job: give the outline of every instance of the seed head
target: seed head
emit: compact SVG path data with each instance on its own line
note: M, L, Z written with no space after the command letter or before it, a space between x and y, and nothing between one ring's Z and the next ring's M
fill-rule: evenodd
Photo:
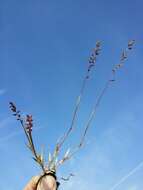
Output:
M33 122L32 115L27 115L26 118L26 126L27 132L32 132Z

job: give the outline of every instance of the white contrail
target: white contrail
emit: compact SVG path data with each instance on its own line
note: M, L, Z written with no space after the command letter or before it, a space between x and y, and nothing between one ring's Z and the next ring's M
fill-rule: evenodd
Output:
M141 162L133 169L126 175L119 180L119 182L117 182L114 186L110 188L110 190L114 190L123 183L131 176L137 172L142 166L143 168L143 161Z

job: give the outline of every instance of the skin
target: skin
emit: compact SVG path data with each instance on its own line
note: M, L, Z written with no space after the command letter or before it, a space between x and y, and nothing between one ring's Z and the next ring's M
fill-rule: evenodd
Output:
M32 178L29 182L24 189L24 190L56 190L56 182L54 178L55 177L49 176L45 176L39 184L37 189L36 188L37 183L39 178L39 176L36 176Z

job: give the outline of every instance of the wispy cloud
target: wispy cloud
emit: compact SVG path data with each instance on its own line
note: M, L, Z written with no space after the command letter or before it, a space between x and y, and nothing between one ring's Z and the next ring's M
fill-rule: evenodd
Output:
M134 186L128 188L128 190L138 190L138 188L135 184Z
M21 133L22 135L22 131L16 131L10 134L0 138L0 143L4 143L4 142L8 141L16 136L20 135Z
M0 129L4 127L8 126L12 123L13 123L12 119L9 117L7 117L5 118L0 121Z
M0 96L4 95L6 93L6 89L0 89Z
M21 130L17 131L15 131L5 136L0 138L0 143L3 143L8 141L15 137L20 135L23 134L23 131ZM39 127L35 129L35 133L36 132L43 128L44 127Z

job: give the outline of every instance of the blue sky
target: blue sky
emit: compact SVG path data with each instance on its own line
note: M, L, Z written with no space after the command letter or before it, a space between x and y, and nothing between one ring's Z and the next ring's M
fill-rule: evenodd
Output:
M106 190L113 190L114 186L118 190L124 189L129 190L138 190L143 189L143 168L142 166L122 183L116 187L116 185L143 161L143 139L142 118L143 107L142 103L143 91L142 85L143 79L143 68L141 60L143 60L142 47L143 33L142 20L143 14L142 10L143 4L141 0L132 1L126 0L115 1L111 0L63 0L59 1L51 0L30 0L20 1L0 0L0 114L0 190L18 190L22 189L29 179L40 172L38 168L31 158L31 155L25 146L26 140L18 124L11 116L8 106L8 102L12 101L16 102L18 107L25 113L33 113L35 126L34 137L38 148L44 143L46 151L52 150L55 142L62 134L70 122L72 110L81 85L82 79L86 70L87 62L88 57L97 40L102 40L102 53L98 60L97 65L88 84L79 115L77 131L73 135L66 144L65 148L73 146L78 142L82 128L87 119L96 97L107 79L113 64L118 62L122 48L125 48L129 39L136 39L136 45L124 67L117 75L117 81L107 92L100 106L96 117L88 134L85 148L78 153L74 159L64 165L58 172L59 177L67 175L71 172L75 173L75 177L68 182L61 185L61 189L71 190L72 189L85 190L89 189Z

